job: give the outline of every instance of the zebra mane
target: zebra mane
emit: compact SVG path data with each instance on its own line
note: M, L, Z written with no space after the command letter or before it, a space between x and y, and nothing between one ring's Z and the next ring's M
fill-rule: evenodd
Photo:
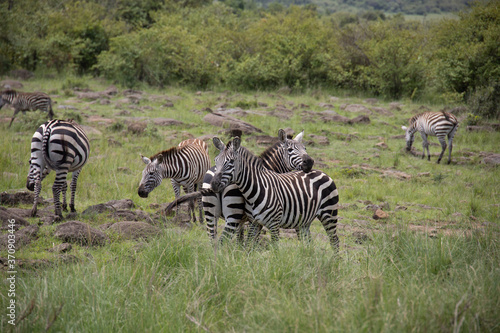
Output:
M7 89L1 92L3 93L0 94L5 95L17 95L17 91L16 91L12 89Z
M241 156L245 159L253 164L253 165L258 166L264 167L264 165L262 159L255 155L248 149L246 147L240 146L239 151L239 155ZM233 145L231 140L227 145L228 148Z
M268 156L271 156L274 151L278 150L279 147L281 143L282 142L278 141L270 147L268 147L265 151L261 153L259 157L262 159L263 159Z
M159 163L163 162L164 159L177 154L180 151L186 147L187 146L179 147L175 146L166 150L159 152L149 158L152 162L155 159L157 159Z

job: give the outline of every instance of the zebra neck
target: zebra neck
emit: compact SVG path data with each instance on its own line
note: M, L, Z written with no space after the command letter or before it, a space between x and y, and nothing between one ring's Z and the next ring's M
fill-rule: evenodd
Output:
M261 159L253 155L247 150L242 150L237 163L235 163L235 172L234 183L238 185L242 189L252 185L255 186L255 183L259 183L258 179L262 178L263 173L268 172L263 163Z

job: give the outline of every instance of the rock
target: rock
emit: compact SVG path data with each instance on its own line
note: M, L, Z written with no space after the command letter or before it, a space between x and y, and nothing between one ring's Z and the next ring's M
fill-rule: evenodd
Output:
M367 115L369 115L373 113L368 108L363 105L359 104L353 104L349 105L343 105L339 108L348 112L359 113L363 113Z
M486 164L495 165L499 165L500 163L500 154L492 154L492 155L485 157L482 161L482 163Z
M8 192L4 192L0 193L0 204L10 206L14 206L22 204L33 204L35 196L33 192L26 191ZM39 196L38 203L42 203L44 199Z
M255 135L257 136L252 136L247 139L255 140L256 144L261 145L270 146L274 144L280 140L276 137L274 137L266 135Z
M126 239L146 239L153 236L157 235L162 231L156 227L144 222L130 221L123 221L112 224L107 230L110 231L115 232L121 236Z
M500 124L490 124L488 125L481 126L477 125L471 125L466 127L466 130L469 131L500 131Z
M355 243L360 244L364 243L366 241L370 240L370 239L366 233L360 231L356 231L352 233L352 235L355 239Z
M0 82L0 88L7 89L21 89L23 88L23 84L20 82L12 80L4 80Z
M388 218L389 214L380 209L378 209L374 212L373 219L377 220L380 219L384 219Z
M91 135L102 135L102 132L99 130L89 126L85 125L80 125L81 127L85 132L88 136Z
M370 119L369 117L365 115L361 115L349 120L349 124L359 123L362 124L368 124L370 123Z
M174 119L166 118L155 118L151 119L154 124L160 126L173 126L184 125L184 123L180 121Z
M315 134L310 134L309 137L313 140L319 145L324 146L326 146L330 144L329 139L325 136L313 135Z
M58 105L57 109L66 110L79 110L75 107L70 105Z
M101 231L92 227L85 223L78 221L69 221L64 223L57 226L54 236L64 242L76 243L82 245L104 245L109 238Z
M382 149L387 149L388 147L386 143L384 142L380 142L375 145L375 146Z
M98 214L106 212L113 212L119 210L124 210L128 209L135 208L135 205L131 199L123 199L119 200L112 200L105 203L98 204L96 205L90 206L82 212L83 215L92 214Z
M14 244L16 250L20 249L21 247L26 245L30 243L34 239L36 239L39 229L38 225L30 225L22 229L21 229L14 233L15 238L10 238L14 240L13 244ZM9 237L10 233L0 236L0 250L7 250L9 242Z
M372 107L371 110L379 114L387 116L393 116L393 113L386 109L381 107Z
M101 98L101 94L97 92L76 92L76 94L77 98L81 99L92 100L97 100Z
M48 252L52 252L61 253L69 252L72 248L72 245L69 243L63 243L48 249Z
M251 134L257 132L261 134L262 130L248 123L242 121L238 119L231 116L227 116L217 113L209 113L202 119L206 122L214 126L226 128L233 130L241 130L245 134Z
M136 122L128 125L128 131L134 134L142 134L145 130L147 126L148 125L144 122Z
M4 207L0 207L0 219L2 222L1 230L10 230L11 228L9 222L13 220L15 221L14 226L14 230L18 230L21 226L28 226L29 222L14 212L10 211L12 210Z

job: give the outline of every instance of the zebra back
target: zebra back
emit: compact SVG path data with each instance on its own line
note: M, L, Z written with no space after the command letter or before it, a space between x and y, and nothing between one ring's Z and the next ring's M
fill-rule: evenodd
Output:
M69 171L76 170L80 168L86 163L89 156L90 150L89 140L81 126L73 121L56 120L47 121L44 125L42 143L42 151L43 157L46 163L51 169L56 170L60 169L65 164L70 163L67 167Z

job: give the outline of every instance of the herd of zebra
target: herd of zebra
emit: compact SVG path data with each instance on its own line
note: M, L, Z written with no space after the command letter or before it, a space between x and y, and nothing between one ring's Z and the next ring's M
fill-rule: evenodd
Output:
M241 139L235 136L226 145L217 137L213 137L213 144L220 152L215 159L215 166L211 167L208 146L204 141L197 139L184 140L179 145L158 153L148 158L141 155L142 161L146 164L138 190L139 197L145 197L166 178L170 178L176 199L166 207L168 211L184 202L189 202L189 213L196 222L194 199L198 201L200 224L206 219L208 235L213 239L217 238L217 222L220 217L226 219L221 241L232 238L236 234L239 241L243 241L244 223L249 222L247 241L253 241L259 236L263 226L270 230L272 240L278 241L280 228L295 229L299 239L310 239L310 224L316 217L321 222L334 249L338 248L338 239L336 231L339 196L337 188L332 178L322 171L312 169L314 161L307 153L303 141L304 132L299 133L295 138L288 138L284 130L278 131L278 141L257 157L241 145ZM26 187L36 194L30 216L36 216L38 197L41 190L41 182L52 169L57 173L52 189L53 191L56 220L63 219L62 210L66 210L67 174L72 171L70 210L75 213L75 193L79 174L89 157L90 149L89 141L83 129L73 120L52 120L53 115L50 97L42 93L20 93L7 89L0 94L0 108L6 104L12 104L15 110L9 128L18 112L39 109L47 111L51 120L41 125L32 137L30 165ZM452 141L458 127L458 120L454 115L446 112L426 112L410 118L409 127L402 127L406 132L406 149L411 150L415 133L420 131L423 141L423 159L426 151L430 161L427 135L437 136L443 149L436 163L441 161L447 147L446 138L448 138L449 154L447 163L451 163ZM181 186L187 194L180 196ZM62 206L59 198L62 191Z

